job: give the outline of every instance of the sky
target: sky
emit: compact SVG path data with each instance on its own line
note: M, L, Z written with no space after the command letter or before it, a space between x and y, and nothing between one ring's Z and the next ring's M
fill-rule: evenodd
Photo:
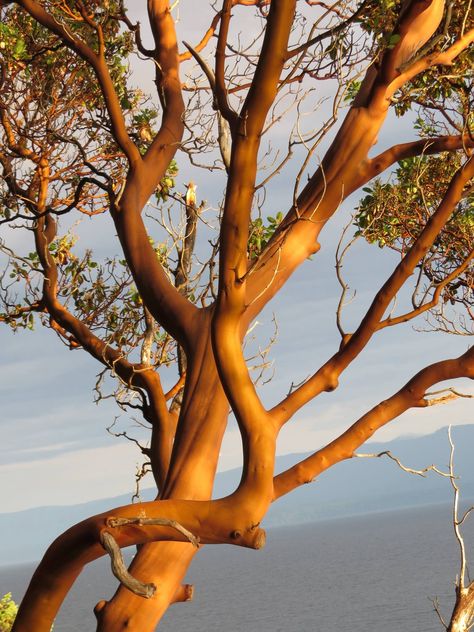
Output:
M9 512L45 505L74 504L133 491L135 468L141 461L134 444L111 436L106 430L119 414L118 429L133 429L135 424L109 401L93 404L93 386L100 367L82 351L68 351L50 329L14 334L4 325L0 330L0 406L0 482L2 486L2 511ZM283 431L278 444L278 454L315 450L336 436L369 408L394 392L421 368L430 362L460 354L468 348L468 338L415 332L411 323L378 332L359 359L344 374L336 391L322 396L299 412ZM264 403L269 406L284 397L292 382L297 383L309 376L333 353L339 344L334 315L340 291L335 279L334 252L340 233L357 203L357 198L352 196L321 236L321 252L301 267L280 294L259 317L255 330L264 345L272 330L273 315L277 317L279 336L270 356L275 360L274 378L260 391ZM356 298L343 314L348 331L355 326L377 290L396 263L394 254L357 242L345 263L344 272L352 289L357 289ZM449 423L460 424L473 423L470 401L459 400L451 405L412 410L376 434L376 441L389 440L399 436L427 434ZM113 235L110 219L104 216L93 221L83 220L79 228L82 244L100 251ZM222 446L219 469L224 470L241 464L240 440L236 426L231 423ZM413 138L406 125L390 118L379 140L379 149L396 142ZM275 180L266 208L285 211L291 198L286 176ZM198 197L212 200L216 187L215 182L208 174L198 178ZM194 29L203 16L195 16L193 27L179 22L181 39L197 40ZM136 71L139 85L151 85L149 69ZM184 185L191 173L183 163L180 185ZM22 235L13 234L15 245L25 247ZM460 386L467 392L474 392L465 380Z

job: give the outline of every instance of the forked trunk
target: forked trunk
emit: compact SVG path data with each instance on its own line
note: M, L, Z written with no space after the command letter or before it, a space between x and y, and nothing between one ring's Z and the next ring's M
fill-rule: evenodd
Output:
M188 359L188 370L187 387L181 411L169 474L162 498L210 499L223 434L226 426L229 407L218 377L210 342L210 336L204 334L204 328L209 329L209 319L206 318L198 347ZM189 591L180 591L180 585L197 550L190 544L167 542L158 542L143 545L135 557L130 568L131 575L145 582L153 582L158 590L150 600L135 595L121 585L109 603L97 604L98 632L120 632L124 630L142 632L152 632L172 602L189 598Z

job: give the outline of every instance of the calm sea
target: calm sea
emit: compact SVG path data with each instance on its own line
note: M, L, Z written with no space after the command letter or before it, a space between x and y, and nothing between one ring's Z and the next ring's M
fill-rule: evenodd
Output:
M173 606L160 627L160 632L430 632L442 629L429 599L437 596L442 609L447 613L453 598L453 583L458 567L458 549L452 532L450 506L438 506L342 519L295 527L269 529L266 549L255 552L228 546L205 547L197 557L187 580L196 585L194 602ZM91 607L101 598L107 597L114 589L115 581L103 559L87 568L71 593L55 626L55 632L92 632L95 628ZM0 596L10 590L19 601L33 567L21 566L12 568L0 568ZM468 548L474 555L474 527L468 523L466 537Z

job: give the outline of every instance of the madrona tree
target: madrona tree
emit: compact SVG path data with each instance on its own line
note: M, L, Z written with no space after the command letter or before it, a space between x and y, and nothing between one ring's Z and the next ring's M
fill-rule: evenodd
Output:
M190 588L181 582L200 544L226 543L259 549L266 538L260 524L271 504L352 454L378 429L411 408L430 404L429 389L443 380L474 377L474 350L427 365L395 387L393 394L357 419L348 420L346 431L287 471L274 476L275 445L279 433L309 401L338 387L339 378L380 331L426 314L433 327L455 333L472 333L473 182L472 47L474 36L471 2L438 0L306 2L293 0L232 0L192 3L153 0L128 4L115 0L21 0L3 3L0 33L0 136L2 249L9 262L2 281L2 321L15 330L40 324L53 329L66 345L92 355L103 368L102 394L111 385L106 375L116 378L115 399L149 427L149 442L141 447L156 482L157 500L107 510L72 527L52 543L33 576L14 625L15 632L48 632L65 596L86 563L109 552L122 583L113 598L95 605L99 631L153 630L170 604L190 598ZM253 321L308 257L318 274L319 235L350 194L363 188L353 221L353 233L399 254L393 270L371 299L360 322L349 332L343 328L342 301L337 317L341 342L308 379L268 407L263 405L244 355L245 336ZM225 499L209 500L229 411L235 416L242 437L243 467L239 487ZM90 250L79 250L72 228L78 216L110 216L107 240L117 239L116 256L98 261ZM208 18L208 29L181 43L181 21L197 13ZM387 118L407 134L405 142L376 147ZM283 180L285 199L277 210L268 207L266 192ZM8 241L13 228L32 239L24 252L13 251ZM140 545L128 572L120 564L120 547ZM154 78L155 94L134 87L134 74ZM185 194L176 184L179 168L193 171ZM176 375L175 386L165 393L160 376ZM209 204L197 202L196 184L203 188ZM337 270L344 294L346 288L341 269L342 246ZM459 622L454 614L449 630L468 629Z

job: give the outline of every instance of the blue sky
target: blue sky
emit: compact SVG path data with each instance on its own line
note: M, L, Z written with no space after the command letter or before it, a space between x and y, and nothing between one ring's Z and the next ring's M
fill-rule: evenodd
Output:
M135 446L122 439L113 438L104 430L120 412L110 401L95 405L92 401L92 391L99 366L83 352L67 350L50 330L14 334L4 325L0 330L0 369L1 433L0 480L2 484L2 507L4 511L13 511L41 505L68 504L130 492L133 488L135 465L141 461ZM414 332L411 323L378 333L363 354L344 375L336 392L324 395L301 411L284 430L278 445L278 454L314 450L334 437L370 407L394 392L418 370L430 362L463 353L469 340L439 334ZM321 250L311 262L306 262L284 289L259 318L255 332L261 334L263 345L271 330L273 312L278 320L279 338L271 354L275 361L275 376L261 391L265 404L274 403L286 394L291 383L303 380L335 351L339 343L334 314L339 296L339 287L335 282L334 249L340 232L357 202L353 196L321 236ZM396 261L393 254L358 243L348 258L344 270L352 289L357 289L356 299L345 312L347 330L353 328ZM472 423L472 408L469 401L461 400L447 406L413 410L376 435L376 440L387 440L404 434L425 434L449 423ZM82 246L102 249L113 242L113 230L110 220L105 216L93 221L83 220L79 229ZM228 469L240 464L240 440L235 425L231 424L222 447L220 469ZM285 211L291 200L287 174L274 182L267 204L268 214L275 209ZM379 141L380 150L394 142L413 138L406 124L389 119ZM198 182L198 197L211 200L221 188L208 174L196 176L193 171L192 176ZM192 174L183 163L179 187L183 187ZM184 25L180 39L196 40L192 30ZM136 80L146 87L151 77L140 69ZM118 422L124 430L134 426L134 422L123 415ZM17 245L22 247L24 238L17 233L12 236ZM465 381L463 390L474 391Z

